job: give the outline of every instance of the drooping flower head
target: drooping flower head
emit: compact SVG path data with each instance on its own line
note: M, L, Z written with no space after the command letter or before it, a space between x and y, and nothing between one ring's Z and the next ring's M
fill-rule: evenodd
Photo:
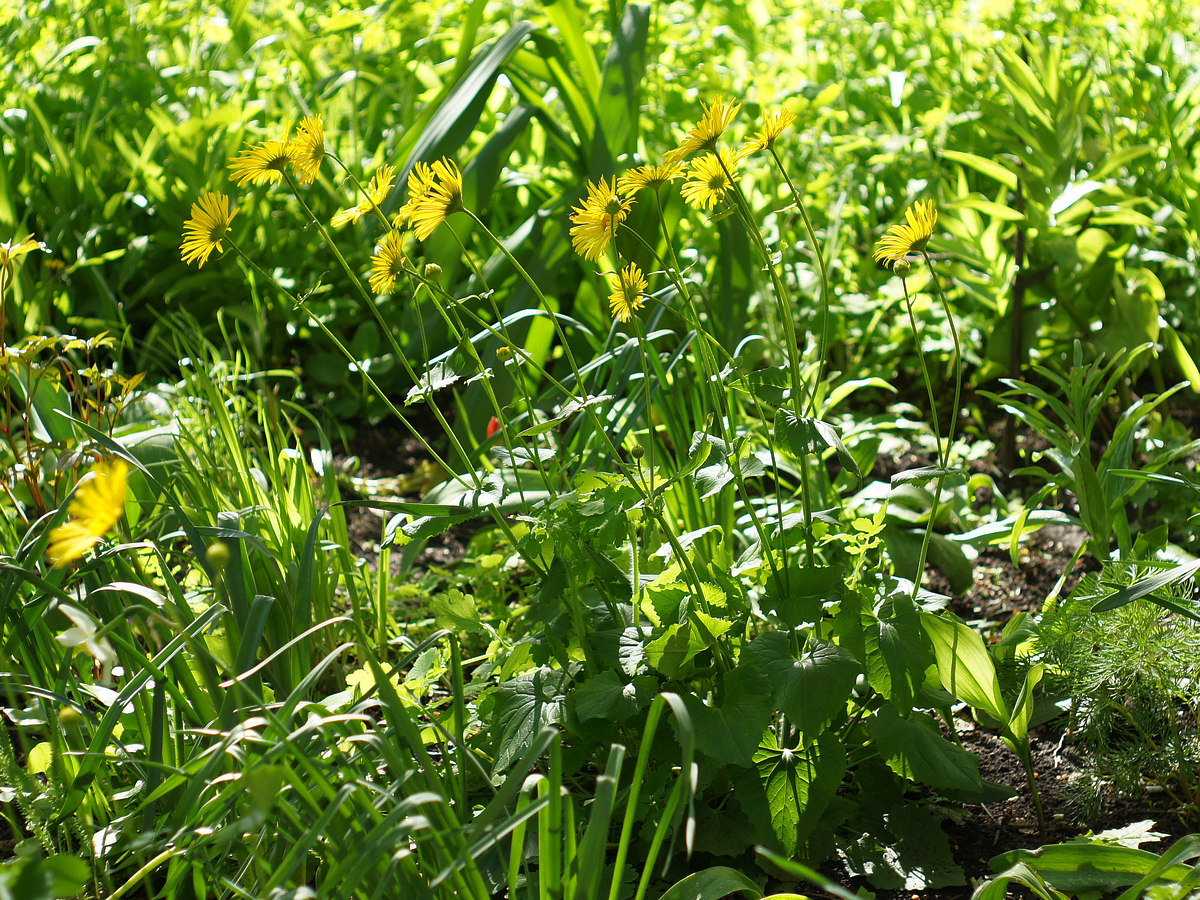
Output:
M384 164L378 168L365 190L366 198L355 206L335 214L331 221L332 227L339 227L348 223L356 223L364 216L379 206L386 200L394 185L396 170L394 166Z
M443 158L434 162L431 167L432 181L423 195L413 208L409 219L419 240L423 241L429 238L440 224L446 220L450 215L463 209L463 188L462 175L453 161Z
M741 154L728 148L721 148L719 160L716 154L711 153L692 161L688 171L688 177L681 189L681 195L688 204L698 209L711 209L734 187L728 175L735 175L742 158Z
M750 139L746 143L744 152L751 152L766 148L772 148L779 137L797 118L787 107L776 107L764 113L762 128Z
M326 153L325 136L322 116L318 115L303 117L297 129L298 133L290 142L293 146L292 168L296 174L298 183L302 185L311 185L316 178Z
M90 479L78 487L68 508L70 519L53 530L47 554L54 567L62 567L77 559L114 527L124 511L129 467L124 460L117 458L97 463L90 471Z
M395 227L400 228L410 225L418 204L429 192L433 188L435 181L432 166L424 162L416 162L410 172L408 178L408 200L398 211L393 223Z
M215 192L205 192L191 208L191 218L184 224L181 248L181 257L184 262L190 264L194 262L201 268L214 250L223 251L222 241L237 210L231 207L227 195Z
M294 142L285 138L265 141L253 146L249 145L228 163L232 178L239 186L243 186L248 182L255 186L280 182L288 167L294 164L298 151Z
M740 107L740 103L735 101L717 100L710 106L703 104L704 114L698 124L686 134L678 146L664 155L665 162L679 162L693 153L702 151L715 152L718 139L729 126Z
M932 200L922 200L917 202L905 212L906 223L891 226L881 240L877 243L874 253L874 260L893 267L910 253L923 251L931 237L938 217L938 213Z
M602 177L598 183L589 181L588 194L580 206L573 208L570 218L573 223L570 233L573 249L587 260L594 262L605 252L615 235L618 226L628 217L634 202L618 193L615 180L611 184L607 178Z
M397 279L405 273L404 263L406 259L403 246L403 232L393 229L388 232L379 243L372 258L372 270L369 281L372 290L378 294L390 292L394 286Z
M610 307L613 316L622 323L629 321L645 304L645 294L648 284L640 268L634 263L629 263L623 270L607 275L611 291L609 299Z
M630 170L621 175L617 180L617 191L623 194L631 195L645 188L656 190L665 184L683 177L684 167L683 162L666 162L656 165L643 165Z

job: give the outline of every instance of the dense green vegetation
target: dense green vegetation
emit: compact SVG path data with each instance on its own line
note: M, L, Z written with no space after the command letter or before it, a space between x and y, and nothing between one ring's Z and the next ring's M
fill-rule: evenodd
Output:
M951 805L1006 798L955 735L955 718L970 716L1002 736L1042 818L1030 729L1064 709L1096 790L1160 785L1190 825L1200 816L1200 735L1196 723L1196 450L1185 411L1200 388L1200 185L1195 11L1130 5L702 3L401 3L365 6L243 1L211 14L183 2L95 2L64 8L12 2L0 7L0 159L0 644L0 796L14 850L0 865L0 897L698 898L783 896L798 880L849 896L817 869L830 864L876 888L934 888L966 882L941 823ZM1200 839L1189 835L1157 857L1126 836L997 855L988 899L1014 881L1048 897L1116 889L1184 897L1199 877ZM936 569L955 594L969 590L980 550L1005 546L1016 564L1031 533L1052 522L1082 535L1045 609L1017 615L997 637L955 617L925 578ZM361 478L344 452L384 425L421 448L418 468ZM463 558L440 568L421 555L430 540L458 526L468 541ZM355 555L349 530L378 513L378 558ZM1080 565L1095 571L1068 593Z

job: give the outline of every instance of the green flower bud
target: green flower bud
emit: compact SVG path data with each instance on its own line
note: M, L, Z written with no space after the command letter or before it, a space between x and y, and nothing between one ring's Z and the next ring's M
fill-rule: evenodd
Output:
M209 565L216 571L220 571L228 566L231 556L231 551L229 545L222 541L215 541L206 549L206 559Z

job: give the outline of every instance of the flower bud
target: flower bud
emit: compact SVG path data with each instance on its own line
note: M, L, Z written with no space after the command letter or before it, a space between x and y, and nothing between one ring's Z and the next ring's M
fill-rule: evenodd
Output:
M219 571L223 570L229 563L231 555L231 551L229 545L222 541L215 541L206 549L206 559L208 563L214 570Z
M435 282L440 279L442 272L441 266L435 263L426 263L424 267L424 275L426 279Z
M511 348L506 345L498 348L496 352L497 359L503 364L512 358L513 353Z
M907 259L900 259L895 262L893 270L896 275L902 278L907 278L911 271L911 265Z
M636 460L641 460L645 455L645 448L639 444L635 444L630 451L632 458Z

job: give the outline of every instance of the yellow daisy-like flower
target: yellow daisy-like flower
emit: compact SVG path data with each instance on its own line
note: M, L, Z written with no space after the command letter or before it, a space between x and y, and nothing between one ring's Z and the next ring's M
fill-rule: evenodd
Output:
M634 201L622 197L618 191L615 180L611 183L603 176L598 183L588 181L588 195L580 206L573 208L570 218L573 223L570 234L573 249L587 260L594 262L605 252L616 233L617 228L628 216Z
M201 268L214 250L223 251L222 241L237 210L231 207L227 195L215 192L206 192L192 206L190 219L184 224L180 258L186 263L196 262Z
M16 260L36 249L46 249L42 243L34 239L31 233L22 238L14 238L7 242L0 242L0 268L10 272Z
M356 206L339 212L332 219L330 224L334 227L340 227L345 224L358 222L361 218L379 206L386 200L394 185L396 170L394 166L384 164L378 169L366 188L366 198Z
M403 233L397 230L390 230L376 247L376 252L372 257L372 271L369 281L372 290L378 294L390 292L399 277L405 274L405 255L403 247Z
M291 164L300 185L310 185L315 181L326 152L325 136L322 116L304 117L299 124L297 136L291 140L293 155Z
M717 145L717 140L729 126L740 107L740 103L733 101L717 100L710 106L703 104L704 114L698 124L686 134L678 146L664 155L664 160L669 163L681 161L690 154L701 151L715 152Z
M239 186L243 186L248 182L256 186L280 182L288 166L293 165L298 153L295 142L285 139L279 140L268 140L253 146L248 145L239 155L231 159L228 166L232 173L231 177Z
M409 196L408 201L401 207L393 221L395 227L400 228L410 224L419 202L428 194L435 184L435 180L432 166L424 162L416 162L409 174L407 187Z
M938 217L938 213L932 200L922 200L917 202L905 212L906 224L891 226L883 238L877 243L874 253L874 260L893 267L909 253L923 251L931 237Z
M669 182L683 177L684 167L682 162L665 162L660 164L639 166L626 172L618 178L616 189L623 194L633 194L645 188L656 190Z
M645 294L648 284L640 268L634 263L630 263L621 271L607 275L612 293L609 298L610 308L613 316L622 323L629 321L645 304Z
M784 107L777 107L766 112L763 118L763 128L745 143L745 153L773 147L780 135L796 120L796 116L788 109Z
M463 191L462 175L456 165L450 160L442 158L431 165L432 183L413 207L409 220L414 228L416 236L421 241L428 239L440 224L446 220L450 215L463 209L462 195Z
M117 523L124 511L129 467L125 461L120 458L97 463L90 471L91 478L76 490L69 507L70 520L52 530L47 554L53 566L60 568L79 558Z
M710 153L692 162L688 171L688 177L681 189L681 194L687 203L697 209L711 209L734 187L726 171L735 175L742 158L741 154L728 148L721 148L719 161L715 154Z

